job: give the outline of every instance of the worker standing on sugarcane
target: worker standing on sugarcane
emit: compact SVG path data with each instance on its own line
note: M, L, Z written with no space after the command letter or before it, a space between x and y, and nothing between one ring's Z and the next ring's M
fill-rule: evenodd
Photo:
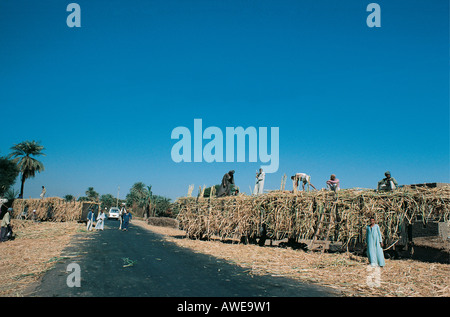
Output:
M256 173L256 182L254 192L255 195L263 194L263 190L265 178L265 173L261 167L259 170L260 171Z
M398 186L398 184L395 178L391 177L391 173L388 171L386 171L385 174L385 176L387 176L380 181L379 180L377 190L380 191L391 191L395 190Z
M305 191L305 185L308 185L308 192L309 190L309 186L313 187L316 191L317 190L314 186L310 181L311 180L311 176L304 173L297 173L293 176L291 176L291 178L293 182L293 191L294 193L298 190L299 182L302 182L302 190Z
M222 181L219 188L217 192L217 197L219 197L230 196L231 194L232 185L234 185L234 175L235 171L233 170L231 170L223 176Z
M45 197L46 191L45 187L43 186L42 185L42 190L40 196L41 200L42 199Z
M327 186L327 189L331 190L335 192L339 191L340 189L340 184L339 179L337 179L335 174L333 174L329 177L331 178L326 182Z

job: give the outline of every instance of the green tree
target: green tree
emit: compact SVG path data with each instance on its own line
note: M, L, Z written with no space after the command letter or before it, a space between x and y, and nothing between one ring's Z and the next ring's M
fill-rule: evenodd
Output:
M87 191L85 193L88 199L94 201L98 201L99 199L99 193L95 191L93 187L88 187Z
M136 206L143 209L145 217L156 216L171 216L175 213L174 206L169 198L152 194L152 186L147 186L142 182L136 182L131 188L129 194L126 195L126 205L129 207Z
M0 197L4 196L6 193L14 183L19 173L19 170L16 164L11 160L5 157L0 157Z
M127 206L131 206L134 204L142 208L145 207L148 199L148 190L143 182L136 182L131 188L129 194L127 194L126 198L126 202Z
M5 192L3 198L9 199L8 200L9 202L12 201L18 196L19 192L15 190L13 189L15 188L10 188L9 190Z
M63 197L67 202L73 201L74 200L74 196L70 194L68 194Z
M203 197L206 197L204 198L210 197L211 193L212 187L209 187L205 189ZM220 187L220 183L219 185L214 185L215 189L214 191L217 195L217 193Z
M171 199L163 196L157 195L153 195L152 199L153 211L153 215L159 217L165 216L169 216L172 212L172 206Z
M45 156L44 152L43 154L44 147L37 142L33 140L34 141L26 141L22 142L11 147L12 152L9 156L9 158L12 158L14 163L16 163L18 167L21 174L21 182L20 197L24 198L23 197L24 191L24 184L26 179L35 177L35 174L44 171L44 167L43 163L34 158L33 156Z
M117 201L117 199L111 194L104 194L103 196L102 194L100 198L101 206L103 209L106 208L108 209L116 205Z

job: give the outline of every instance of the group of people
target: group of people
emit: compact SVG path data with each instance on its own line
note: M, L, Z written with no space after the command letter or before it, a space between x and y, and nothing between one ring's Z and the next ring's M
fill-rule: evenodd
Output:
M231 170L223 176L221 183L217 192L217 197L221 197L233 195L238 193L237 189L233 190L235 185L234 178L235 171ZM305 190L305 186L309 187L310 186L316 190L315 186L311 182L311 176L304 173L297 173L291 177L293 184L293 191L296 192L301 181L302 185L302 190ZM263 194L264 185L265 179L265 173L261 167L256 174L256 179L253 194L258 195ZM341 190L340 189L339 179L336 178L336 175L332 174L330 178L326 183L327 185L327 189L335 191Z
M384 178L378 182L377 191L383 192L384 191L390 191L394 190L398 188L398 184L395 178L391 177L391 173L387 170L385 173L385 178ZM317 190L311 183L311 176L304 173L298 173L291 177L293 181L293 187L295 192L297 190L300 182L302 183L302 190L305 190L305 186L310 186L316 190ZM331 174L330 179L326 181L327 190L330 190L336 192L340 190L340 183L339 179L337 179L335 174Z
M106 215L105 214L101 209L97 217L95 217L95 214L93 210L91 209L90 208L87 217L87 231L92 231L94 222L96 221L94 229L97 230L103 230L104 228L104 220L106 219Z
M222 197L227 196L234 195L238 193L237 189L234 189L235 182L234 181L234 177L235 171L231 170L223 176L221 183L217 192L217 197ZM305 186L310 186L317 190L311 182L311 176L304 173L297 173L291 177L293 184L294 192L297 190L300 182L302 183L302 189L305 190ZM254 189L253 194L258 195L263 194L264 185L265 179L265 173L261 167L256 174L256 180ZM339 181L333 173L330 178L326 183L328 189L335 191L339 191Z
M237 194L236 190L233 191L234 187L234 177L235 171L231 170L223 176L221 183L217 192L217 197L222 197ZM309 192L310 187L317 191L315 186L311 182L311 176L305 173L297 173L291 177L293 184L293 192L296 192L299 188L300 182L302 185L302 189L304 192L306 188ZM392 191L399 187L395 178L391 177L391 173L387 171L384 178L378 182L377 191L383 192L384 191ZM261 167L256 174L256 180L253 192L254 195L259 195L263 193L265 178L265 173ZM335 174L331 174L330 179L326 181L326 189L337 193L340 189L340 182Z
M95 219L96 223L94 229L103 231L104 229L104 224L105 220L107 217L103 211L101 209L97 217L95 217L95 212L91 209L90 208L87 217L87 231L92 231L92 227ZM132 214L129 212L124 208L120 209L119 218L120 223L119 230L126 231L128 230L128 227L130 222L132 218Z
M380 229L376 223L374 217L371 217L369 225L367 225L366 230L367 255L369 260L370 265L375 266L383 267L385 263L383 251L383 241ZM234 185L234 175L235 171L231 170L223 176L217 195L219 197L233 195L232 189ZM311 182L311 176L304 173L297 173L290 178L293 182L293 192L297 191L300 183L302 184L302 190L304 191L306 186L309 191L309 186L316 190L315 186ZM378 182L377 191L383 192L388 191L392 191L398 188L398 182L392 177L390 172L386 171L383 179ZM256 179L253 194L258 195L263 193L265 177L264 171L260 168L256 175ZM327 190L338 192L340 189L340 181L333 173L326 182Z

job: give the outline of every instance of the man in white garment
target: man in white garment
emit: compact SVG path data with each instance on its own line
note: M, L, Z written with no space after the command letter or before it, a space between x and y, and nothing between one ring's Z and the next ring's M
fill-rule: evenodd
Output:
M45 197L46 191L45 187L43 186L42 185L42 190L40 196L41 200L42 199Z
M125 207L123 207L120 209L119 216L119 222L120 220L119 230L122 230L123 216L126 211Z
M97 222L95 226L95 229L98 230L104 230L104 221L106 217L103 211L104 210L100 210L97 218Z
M265 173L261 167L259 170L260 171L256 173L256 182L254 190L254 194L256 195L263 194L264 183L265 179Z

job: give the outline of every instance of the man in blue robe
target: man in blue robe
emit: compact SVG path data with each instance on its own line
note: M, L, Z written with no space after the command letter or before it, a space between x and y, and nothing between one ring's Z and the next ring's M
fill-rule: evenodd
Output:
M87 231L91 231L92 230L92 226L95 218L95 215L93 211L91 210L93 209L89 209L89 212L87 216Z
M128 225L129 223L132 218L131 212L130 214L129 212L125 210L125 213L123 215L122 230L125 231L127 231Z
M372 216L370 219L370 225L367 226L366 231L367 253L368 258L369 262L372 266L378 266L383 267L385 264L384 256L382 247L383 245L382 238L379 226L375 222L375 220Z

